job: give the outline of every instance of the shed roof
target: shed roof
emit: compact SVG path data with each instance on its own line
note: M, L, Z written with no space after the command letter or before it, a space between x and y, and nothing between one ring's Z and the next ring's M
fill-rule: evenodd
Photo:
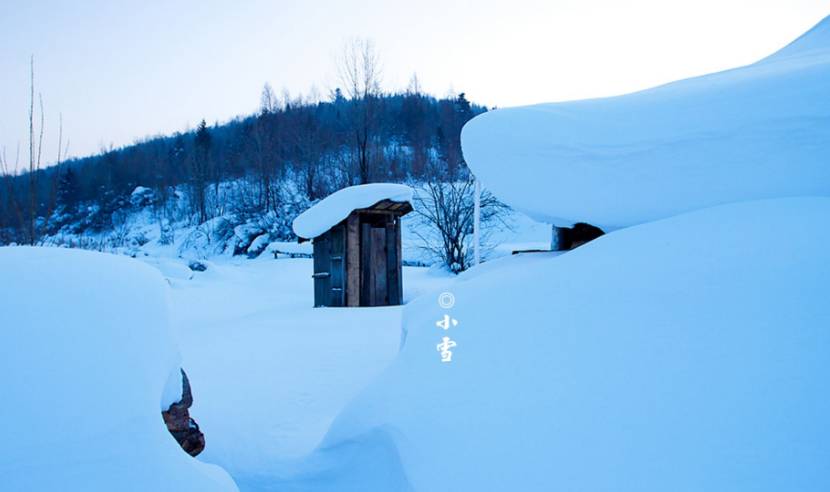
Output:
M413 189L405 185L390 183L374 183L344 188L328 196L298 216L293 222L293 230L300 238L309 239L319 236L349 216L354 210L371 208L376 206L393 211L408 212L411 208ZM410 207L401 207L397 204L408 204Z

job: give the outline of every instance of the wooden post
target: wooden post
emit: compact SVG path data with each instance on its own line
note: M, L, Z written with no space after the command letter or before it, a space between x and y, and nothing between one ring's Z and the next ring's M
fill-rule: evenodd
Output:
M386 235L386 277L388 304L393 305L400 304L399 278L400 274L398 267L398 258L397 237L394 217L390 217L385 227Z
M396 304L403 304L403 285L402 278L403 280L402 265L402 242L401 217L397 216L395 219L395 235L394 239L397 252L396 256L397 290L399 296Z
M371 269L370 264L370 232L371 226L365 222L360 225L361 234L360 245L361 255L360 266L361 264L360 273L361 278L360 285L360 306L371 306L370 291L371 293L371 278L369 273Z
M314 267L314 273L313 273L315 292L315 307L320 306L327 306L331 305L330 299L331 293L331 278L330 270L331 266L330 255L330 235L328 232L314 239L314 257L313 261Z
M359 217L355 212L348 216L346 227L346 306L353 307L360 306L361 281L360 256L360 240Z

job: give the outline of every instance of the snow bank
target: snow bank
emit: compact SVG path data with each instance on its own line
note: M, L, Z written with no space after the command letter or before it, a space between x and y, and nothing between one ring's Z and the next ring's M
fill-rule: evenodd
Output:
M0 414L0 481L4 490L124 490L231 491L237 489L228 475L218 467L198 462L186 454L166 430L159 410L168 376L178 368L179 359L168 325L166 283L156 270L133 259L78 250L16 247L0 249L0 312L4 313L0 333L0 386L4 395Z
M390 200L396 202L412 202L413 189L405 185L388 183L376 183L354 186L342 189L330 195L301 214L293 222L293 230L297 236L308 239L316 237L346 218L355 209L366 208L384 200Z
M404 308L406 338L400 355L389 371L336 420L323 446L300 478L322 490L396 490L439 491L465 490L714 491L817 491L830 489L830 395L830 305L826 301L826 286L830 273L830 229L821 226L830 214L829 198L793 198L726 205L616 231L564 255L519 255L494 261L463 274L449 289L456 299L453 309L441 309L436 295L423 297ZM442 363L435 347L445 335L457 342L451 363ZM448 313L460 323L445 332L434 323Z
M787 196L830 195L830 107L826 89L830 84L830 19L826 19L809 32L774 55L750 66L676 82L625 96L496 110L476 117L463 128L462 141L466 161L488 189L505 202L541 221L563 225L580 220L608 229L645 222L717 204Z

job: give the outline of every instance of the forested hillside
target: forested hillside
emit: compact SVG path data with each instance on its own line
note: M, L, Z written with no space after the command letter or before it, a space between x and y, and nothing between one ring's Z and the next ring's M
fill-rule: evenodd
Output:
M353 87L334 90L328 100L316 101L301 98L278 98L267 84L262 92L260 112L222 124L207 125L204 121L195 130L144 139L132 145L104 150L97 155L73 159L30 173L3 175L0 185L0 243L59 243L67 239L82 243L84 237L95 237L113 247L125 239L116 235L131 211L149 210L160 231L160 242L171 241L178 227L202 225L221 216L231 226L254 221L274 239L290 239L289 223L307 204L347 185L383 181L401 182L459 178L467 173L460 149L460 131L465 122L487 108L470 103L463 93L440 99L421 93L416 84L403 93L387 93L356 81Z

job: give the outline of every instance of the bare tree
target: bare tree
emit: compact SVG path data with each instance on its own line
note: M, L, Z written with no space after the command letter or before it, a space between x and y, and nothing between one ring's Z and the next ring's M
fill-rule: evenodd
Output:
M353 136L358 171L357 184L371 182L371 144L376 135L378 105L380 101L381 93L380 85L382 77L379 56L372 41L367 39L355 38L345 44L341 57L338 62L338 74L350 104L350 131Z
M279 105L277 97L274 92L270 84L266 82L263 87L260 100L260 110L261 114L273 113L277 111Z
M56 166L59 166L68 155L69 147L69 139L67 139L64 146L63 139L63 132L62 113L59 113L59 124L58 147L56 163Z
M422 243L421 247L454 272L458 273L467 269L471 263L470 239L473 233L475 180L470 174L461 179L447 179L444 173L433 172L430 179L416 192L413 200L416 220L424 227L415 229L414 233ZM481 242L487 248L493 227L511 228L507 221L508 207L499 201L489 192L482 191L480 206Z
M422 91L419 79L417 73L413 73L411 77L407 87L404 93L411 96L417 96L422 94Z
M40 113L39 130L35 130L35 94L34 71L34 56L30 57L30 93L29 116L29 157L27 194L28 198L28 206L26 211L25 240L28 244L34 245L37 239L37 217L38 179L41 162L44 132L44 113L42 96L38 93L38 98Z
M59 184L61 175L60 171L52 173L49 183L48 200L47 199L43 217L50 218L58 205ZM57 154L55 164L55 168L59 170L62 163L68 154L69 144L69 140L67 139L65 147L63 143L63 124L62 113L59 113L58 140ZM46 232L48 233L48 228Z
M12 186L14 180L6 179L10 201L17 215L20 228L23 234L22 242L32 245L36 243L38 236L37 228L39 183L39 172L41 167L44 132L44 113L42 96L38 93L39 113L39 128L35 124L35 94L34 71L34 56L30 57L30 96L28 116L28 166L25 178L25 190L23 198L19 198ZM5 150L0 158L0 171L8 177L19 171L19 146L14 168L14 172L10 171L5 155Z

